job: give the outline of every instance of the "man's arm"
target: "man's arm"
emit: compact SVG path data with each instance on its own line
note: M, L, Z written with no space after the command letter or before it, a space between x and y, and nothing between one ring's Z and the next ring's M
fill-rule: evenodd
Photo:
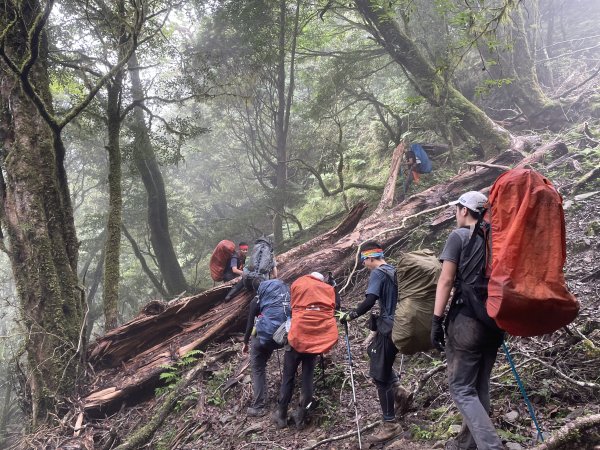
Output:
M442 265L442 269L436 290L436 298L434 308L434 313L432 319L431 342L434 347L440 351L444 351L445 345L445 339L443 325L445 311L455 279L457 268L457 263L446 259Z
M443 261L441 274L437 284L434 311L434 315L439 316L437 317L443 316L447 305L454 282L457 270L457 266L455 262L451 261Z
M356 314L356 318L364 314L370 310L375 304L378 298L379 298L376 294L368 293L370 294L366 294L366 296L364 300L359 304L355 310Z
M237 268L238 262L238 257L234 255L231 259L230 266L231 269L234 274L238 275L242 275L243 273L243 271L242 270Z
M254 321L255 317L259 315L260 312L258 300L258 296L255 296L251 302L249 306L249 310L246 327L244 338L244 343L243 352L247 354L248 348L248 344L252 330L254 326Z

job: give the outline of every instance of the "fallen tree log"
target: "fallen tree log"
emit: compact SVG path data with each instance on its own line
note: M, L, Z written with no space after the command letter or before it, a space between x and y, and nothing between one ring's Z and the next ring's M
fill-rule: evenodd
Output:
M82 406L90 414L104 413L119 407L125 401L129 404L134 404L144 398L144 393L157 385L162 366L172 364L192 349L205 348L209 343L224 339L232 332L241 330L246 318L248 305L251 295L247 293L240 294L229 303L221 302L230 285L223 285L197 295L169 304L165 311L155 316L142 315L106 334L91 347L89 361L97 370L88 392L82 400ZM444 183L430 188L409 198L390 210L361 219L367 207L364 203L357 205L343 222L333 230L315 238L277 257L280 277L289 283L299 276L316 270L323 272L332 271L337 278L346 275L354 265L357 245L375 237L385 245L398 241L422 223L426 216L423 211L442 208L466 190L480 190L488 188L502 170L489 166L476 172L472 171L459 174ZM526 158L519 152L509 150L486 163L494 165L524 165L539 161L548 155L559 156L567 150L563 143L555 143L541 148ZM439 226L442 222L438 217L432 225ZM408 221L406 217L415 217Z
M578 448L592 448L591 445L597 444L600 437L600 414L596 414L578 418L562 427L543 443L533 448L533 450L568 450Z

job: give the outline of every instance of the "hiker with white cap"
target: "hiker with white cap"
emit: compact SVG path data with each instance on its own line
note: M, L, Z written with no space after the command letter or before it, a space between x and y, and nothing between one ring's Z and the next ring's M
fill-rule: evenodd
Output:
M339 298L336 294L334 287L325 282L324 276L317 271L301 277L291 284L291 322L285 349L283 373L278 406L272 417L277 428L284 428L287 424L287 418L288 406L292 396L297 367L302 363L301 393L298 407L291 416L299 430L305 426L307 413L313 401L314 384L313 376L318 355L327 352L337 343L338 335L337 325L335 319L335 310L339 305Z
M485 251L484 229L482 219L487 198L478 191L469 191L460 196L458 200L449 204L457 206L455 212L458 228L452 231L439 258L442 263L442 271L438 282L432 323L431 340L435 348L446 353L449 390L455 404L463 417L463 424L459 435L446 443L445 449L479 449L496 450L503 449L503 445L489 417L490 405L489 385L491 373L503 335L498 329L491 328L478 319L471 305L473 301L483 302L487 296L487 287L482 276L489 253ZM453 287L454 293L446 320L444 315Z

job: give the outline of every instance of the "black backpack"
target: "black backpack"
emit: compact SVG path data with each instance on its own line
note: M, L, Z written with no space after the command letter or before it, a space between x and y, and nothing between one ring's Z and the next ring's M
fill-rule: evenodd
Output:
M253 247L249 265L248 266L248 276L252 278L257 277L268 279L270 272L274 269L275 263L272 244L267 238L263 237L256 240Z

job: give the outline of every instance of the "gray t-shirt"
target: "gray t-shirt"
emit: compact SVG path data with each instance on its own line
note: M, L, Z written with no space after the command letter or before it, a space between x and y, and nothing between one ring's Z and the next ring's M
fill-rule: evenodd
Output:
M469 242L471 233L469 227L455 229L452 231L439 258L442 261L450 261L457 264L457 283L460 279L472 285L480 273L482 260L484 256L482 249L484 241L481 236L478 235L468 258L465 251Z

